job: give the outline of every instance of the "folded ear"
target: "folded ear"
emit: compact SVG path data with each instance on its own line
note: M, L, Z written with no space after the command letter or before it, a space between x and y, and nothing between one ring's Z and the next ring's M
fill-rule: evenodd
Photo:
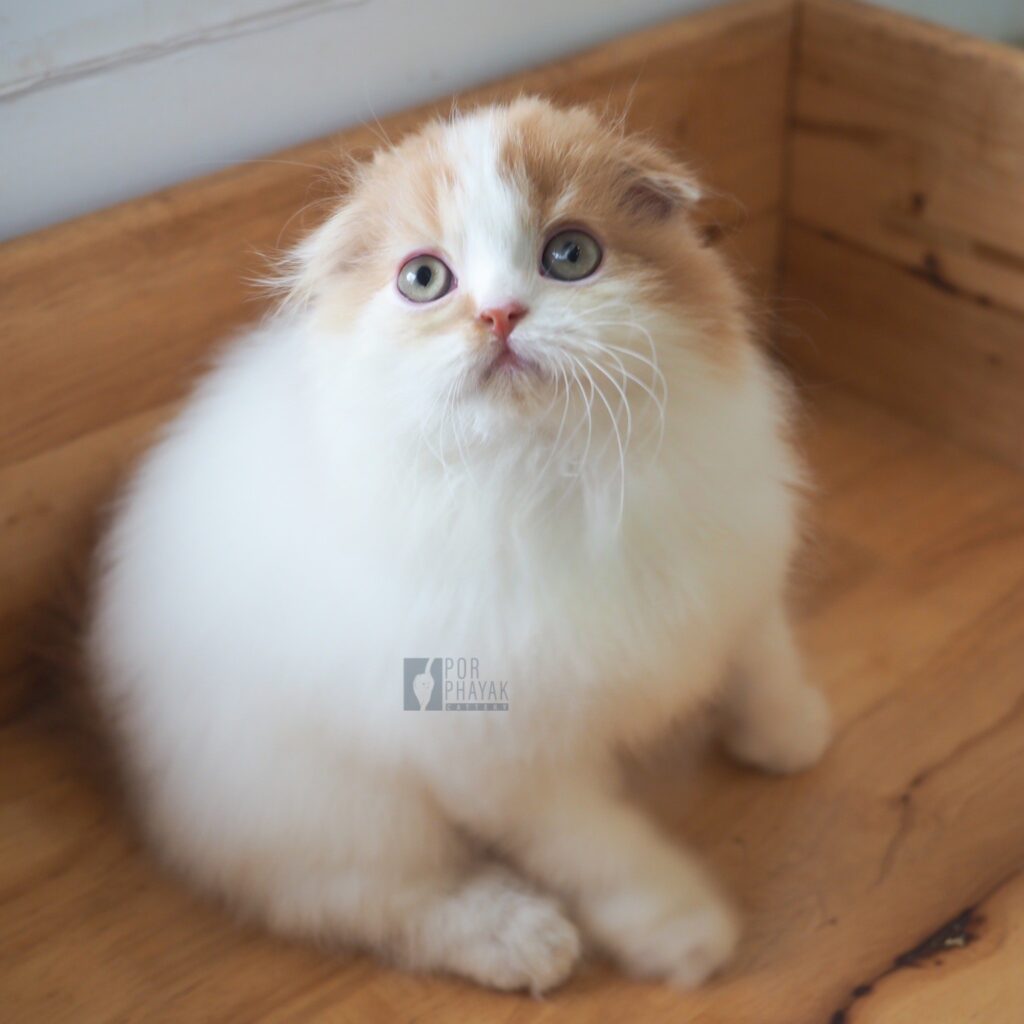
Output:
M344 241L349 233L351 217L348 207L343 206L336 210L320 225L309 233L277 260L276 273L266 283L280 295L282 306L296 308L306 306L314 299L334 272L344 267Z
M702 190L691 170L667 156L655 147L640 143L634 145L623 163L620 179L620 203L631 214L648 220L663 221L681 211L695 206L702 197Z
M278 259L276 273L268 283L281 296L284 307L304 307L314 301L330 283L340 275L359 269L370 261L380 243L361 197L346 195L327 218Z
M359 187L376 157L375 151L356 151L345 154L345 161L331 172L328 183L334 194L333 198L325 197L332 207L329 216L276 259L273 273L259 282L278 296L284 307L302 307L314 300L325 284L337 274L355 268L367 254L370 246L365 214L358 197Z

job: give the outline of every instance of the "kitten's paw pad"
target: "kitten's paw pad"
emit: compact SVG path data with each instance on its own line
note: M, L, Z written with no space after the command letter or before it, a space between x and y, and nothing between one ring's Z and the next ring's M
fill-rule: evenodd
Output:
M475 975L482 983L504 990L528 989L535 994L546 992L567 980L580 956L580 940L578 931L553 901L543 897L523 894L505 903L501 919L490 933L477 937Z
M695 988L720 971L733 956L740 934L737 918L725 904L710 903L691 911L678 914L652 927L642 936L636 936L623 957L627 969L636 976L663 979L685 989Z
M801 686L789 695L786 704L775 712L733 724L724 737L725 746L737 760L765 771L780 774L791 774L809 768L819 761L827 749L831 738L831 715L827 701L819 691L811 687Z

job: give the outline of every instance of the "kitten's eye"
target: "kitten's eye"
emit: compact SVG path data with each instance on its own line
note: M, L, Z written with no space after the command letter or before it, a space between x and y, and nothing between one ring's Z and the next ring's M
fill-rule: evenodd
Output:
M397 280L398 289L410 302L423 303L436 301L449 292L453 283L453 275L444 262L435 256L424 254L408 260L400 269Z
M596 271L602 260L602 250L596 240L588 234L578 229L568 229L558 233L549 240L543 251L542 264L546 275L562 281L576 281L588 277Z

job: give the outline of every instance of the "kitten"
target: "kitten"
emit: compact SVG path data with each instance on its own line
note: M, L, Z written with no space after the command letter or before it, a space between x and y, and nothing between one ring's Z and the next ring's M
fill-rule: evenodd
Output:
M88 640L92 667L148 837L167 863L280 932L367 947L412 968L450 971L501 989L549 990L572 972L582 933L635 974L694 986L726 963L738 938L735 915L701 865L617 795L615 752L642 745L713 697L725 707L726 744L738 758L774 772L810 766L828 743L827 706L804 680L782 597L797 534L794 501L802 470L786 439L786 390L752 338L740 291L718 253L702 247L691 211L701 192L690 171L585 112L527 99L430 125L364 166L340 207L291 254L281 313L232 346L136 474L103 546ZM429 710L475 697L508 710Z

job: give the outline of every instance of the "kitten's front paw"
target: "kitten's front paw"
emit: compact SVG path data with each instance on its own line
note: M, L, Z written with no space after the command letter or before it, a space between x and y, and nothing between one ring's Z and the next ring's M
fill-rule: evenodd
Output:
M785 700L769 711L763 710L756 716L751 714L731 723L724 736L725 746L737 760L771 773L790 774L804 770L814 765L824 754L831 738L831 717L827 701L819 691L809 686L801 685L787 691Z
M695 988L720 971L733 956L740 932L737 918L728 906L716 898L708 897L706 901L690 909L676 912L659 920L642 922L620 933L615 943L616 951L628 971L639 977L666 980L685 989Z
M474 939L475 978L480 982L504 990L527 989L537 995L561 985L569 977L580 955L580 940L577 930L553 901L541 896L517 894L514 899L504 903L501 920L495 922L493 930Z

